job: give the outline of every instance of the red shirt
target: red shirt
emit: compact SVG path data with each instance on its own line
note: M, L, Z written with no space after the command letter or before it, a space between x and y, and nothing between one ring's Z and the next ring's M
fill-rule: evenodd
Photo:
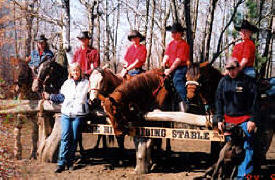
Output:
M247 39L242 42L237 44L233 49L232 56L233 57L237 58L239 63L240 63L243 58L247 58L248 60L247 65L246 63L245 67L252 67L254 66L255 56L256 49L255 45L253 41L249 39Z
M93 67L95 68L99 67L100 63L99 54L97 50L93 48L89 48L84 50L82 48L78 48L80 49L77 49L74 55L73 62L78 62L80 64L82 72L86 74L90 74L93 69L91 69L91 65L93 62Z
M190 49L189 46L186 41L182 39L183 40L178 41L172 40L174 41L171 41L166 49L165 54L165 55L169 56L167 63L170 68L175 61L177 57L178 58L182 61L181 66L186 66L189 59L189 53Z
M226 123L239 124L244 122L251 118L251 116L247 115L232 117L234 116L229 116L225 114L224 116L225 120Z
M128 66L135 62L137 59L138 61L138 62L135 67L136 68L141 68L144 63L145 63L146 59L147 52L146 47L145 45L141 44L137 46L135 46L134 44L132 45L128 48L125 56L124 57L125 61L128 62Z

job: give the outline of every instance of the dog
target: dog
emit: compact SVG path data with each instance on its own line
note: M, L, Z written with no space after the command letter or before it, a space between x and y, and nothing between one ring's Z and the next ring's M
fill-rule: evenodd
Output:
M203 177L207 178L206 177L209 175L211 176L211 179L215 179L219 178L220 179L228 178L233 179L233 178L236 174L238 165L244 160L245 155L245 151L243 147L244 145L244 135L245 137L243 130L239 126L231 124L227 124L225 127L224 132L230 134L230 140L226 142L226 143L219 153L219 158L217 162L209 168L206 171Z

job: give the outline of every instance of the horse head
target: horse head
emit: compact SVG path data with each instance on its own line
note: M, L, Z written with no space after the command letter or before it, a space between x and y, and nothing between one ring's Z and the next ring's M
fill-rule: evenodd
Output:
M200 86L199 79L201 75L200 74L200 68L199 64L195 63L188 67L186 75L186 84L187 98L189 99L193 99L195 97Z
M107 68L101 69L97 68L96 70L95 68L89 78L90 86L90 91L89 89L90 95L90 101L92 105L97 102L98 98L98 94L100 93L105 96L113 92L115 88L123 82L123 80L122 78L115 75L111 70Z
M90 100L92 103L97 99L99 92L101 92L103 88L103 75L102 70L96 69L95 68L89 78L90 88L89 93L90 97L89 95Z
M34 79L32 85L32 91L34 92L38 92L42 90L44 85L45 85L46 82L49 77L49 76L53 71L53 62L52 60L48 60L46 61L45 61L39 65L37 77L35 78Z

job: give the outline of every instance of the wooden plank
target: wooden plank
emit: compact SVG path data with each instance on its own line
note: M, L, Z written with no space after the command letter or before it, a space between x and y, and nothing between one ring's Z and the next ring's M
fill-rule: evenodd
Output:
M151 127L132 127L130 130L130 136L137 136L155 138L165 138L181 140L186 140L207 141L224 141L224 136L219 134L217 131L213 130L201 130L193 129L173 128ZM111 125L97 124L89 124L88 127L88 133L106 135L114 135L114 131Z
M145 115L145 119L149 121L159 121L176 122L180 122L193 125L200 126L205 126L206 124L207 118L212 124L212 116L200 115L192 114L190 113L180 112L154 111L152 112L150 112Z
M28 113L34 113L38 112L40 108L39 109L40 105L39 105L42 101L40 100L2 100L0 103L0 113L1 115L5 114L9 114ZM50 101L44 101L43 106L44 110L49 111L56 112L60 112L61 108L61 105L58 105L54 104Z

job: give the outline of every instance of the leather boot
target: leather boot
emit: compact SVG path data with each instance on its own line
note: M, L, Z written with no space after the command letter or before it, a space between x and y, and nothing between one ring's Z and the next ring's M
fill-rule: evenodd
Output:
M60 173L65 170L65 166L58 165L56 171L55 169L55 173Z

